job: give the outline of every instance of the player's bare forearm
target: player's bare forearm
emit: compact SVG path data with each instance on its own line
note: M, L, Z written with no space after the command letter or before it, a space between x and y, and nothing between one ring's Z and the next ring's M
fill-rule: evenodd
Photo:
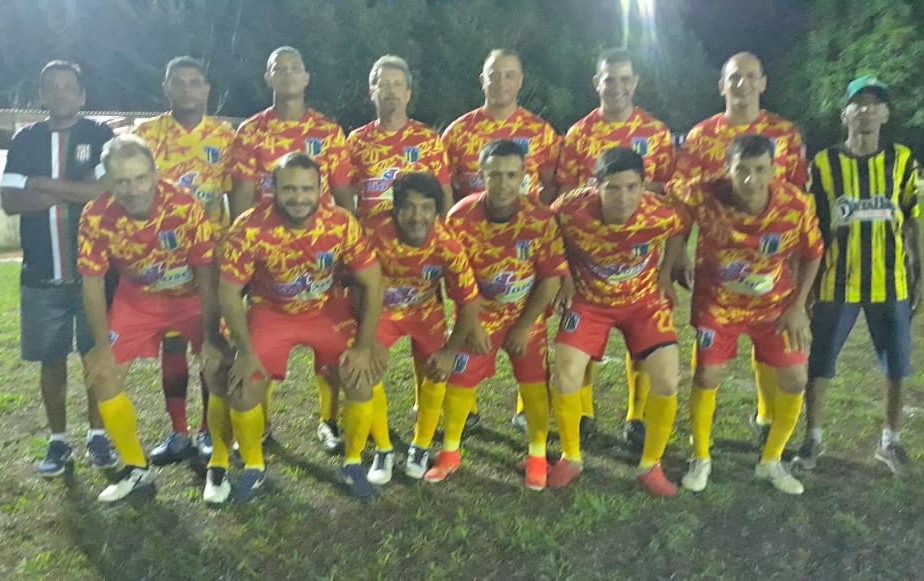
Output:
M4 212L9 216L43 211L61 202L57 198L40 190L33 190L3 187L0 191L0 198L2 198L2 207Z
M796 287L794 304L806 307L810 296L815 285L815 281L822 258L808 259L800 256L796 270L797 276Z
M253 206L256 189L256 182L248 180L233 179L231 192L228 197L232 221Z
M82 204L96 199L108 189L108 183L104 180L89 179L85 181L78 181L55 179L36 176L38 177L30 177L27 183L27 189L33 189L52 196L61 203L73 203Z
M476 300L459 307L454 327L443 349L450 352L456 353L461 349L470 333L474 329L478 322L478 315L480 311L480 300Z
M95 345L108 347L110 343L108 318L104 276L84 276L82 282L82 295L86 316Z
M664 256L660 269L663 272L670 273L680 262L686 253L687 240L685 235L677 235L665 241Z
M914 280L920 280L922 272L922 253L924 253L924 248L922 248L921 227L918 219L912 218L906 221L904 226L906 242L908 247L908 251L911 261L911 269Z
M354 273L355 280L362 288L362 302L358 325L355 347L365 349L371 348L375 339L375 333L382 309L384 291L382 282L381 267L377 263Z
M530 328L552 303L556 296L561 285L561 277L555 276L541 279L532 292L523 311L514 326L523 330Z
M215 262L207 265L194 267L194 273L202 306L203 330L203 337L210 341L218 341L219 332L220 308L218 294L218 269Z
M232 339L240 351L248 354L253 352L247 321L247 311L241 295L244 286L224 280L220 280L218 284L218 295L221 315L231 333Z
M331 194L336 205L352 213L355 211L356 203L356 199L358 192L357 188L351 184L344 184L346 185L335 186L331 187Z
M552 168L541 171L539 175L541 189L539 195L540 201L547 205L551 205L559 195L559 189L554 180L555 169Z

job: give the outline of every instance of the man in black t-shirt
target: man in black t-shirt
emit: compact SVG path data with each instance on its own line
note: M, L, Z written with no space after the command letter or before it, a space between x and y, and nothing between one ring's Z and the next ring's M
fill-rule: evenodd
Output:
M51 432L47 455L38 467L39 473L48 478L62 475L73 458L66 436L67 355L73 350L75 337L78 353L85 354L93 345L83 309L80 278L76 268L78 221L84 204L100 195L105 189L95 176L103 144L113 137L113 131L105 125L80 117L79 112L86 98L80 67L67 61L51 61L41 71L41 97L50 114L47 119L24 128L13 137L0 187L3 210L10 215L20 215L20 232L23 255L21 278L21 347L23 360L41 362L41 389ZM94 466L102 468L114 466L116 459L104 430L94 401L89 397L88 408L90 427L87 439L87 459Z

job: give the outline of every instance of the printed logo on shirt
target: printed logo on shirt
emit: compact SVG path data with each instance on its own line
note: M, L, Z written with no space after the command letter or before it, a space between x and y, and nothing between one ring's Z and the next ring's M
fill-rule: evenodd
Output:
M188 171L178 178L177 182L180 186L188 189L192 189L198 178L200 172L192 171Z
M321 155L323 147L323 140L319 139L311 138L305 138L305 151L311 158Z
M532 240L517 240L515 245L516 251L517 259L522 261L526 261L530 260L532 247Z
M422 275L424 280L431 281L439 279L442 275L442 267L438 265L423 265Z
M699 327L697 330L697 344L698 348L705 350L710 348L714 345L716 332L715 330L703 327Z
M866 199L854 199L844 196L839 197L835 202L835 218L837 226L845 226L853 222L865 222L894 221L896 212L895 207L892 200L883 195L876 195Z
M333 266L334 260L334 254L331 252L317 252L316 255L316 260L317 268L321 270L325 270L329 269Z
M640 155L644 157L648 153L649 147L649 142L648 138L642 137L633 137L631 140L631 149Z
M453 373L462 373L466 370L469 360L469 355L464 353L460 353L456 355L453 366Z
M639 258L648 254L650 250L650 243L640 243L632 245L632 257Z
M781 234L765 234L761 236L759 250L762 255L771 255L776 253L779 251L781 240Z
M577 328L581 318L579 314L573 311L567 311L562 317L560 326L562 331L567 332L574 332Z
M211 164L215 164L219 163L220 157L220 148L212 146L204 146L203 148L207 162Z
M409 163L415 163L419 161L420 155L419 147L413 146L404 147L404 156L405 160Z
M80 164L86 164L90 163L92 156L92 148L90 144L81 143L76 145L75 152L75 161Z
M171 251L178 248L178 242L176 234L174 230L170 230L158 233L158 238L161 249Z

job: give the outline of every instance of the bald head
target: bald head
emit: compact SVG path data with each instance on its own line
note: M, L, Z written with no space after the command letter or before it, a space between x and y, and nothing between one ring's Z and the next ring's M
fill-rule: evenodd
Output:
M760 109L760 97L766 89L767 82L761 62L755 54L743 52L734 55L726 61L722 68L722 74L718 86L720 94L725 98L726 106L726 112L746 112L747 117L755 116Z
M743 62L751 65L755 64L763 76L763 70L761 61L754 53L748 52L739 52L732 56L723 64L721 72L723 80L724 79L730 66L733 65L737 67Z

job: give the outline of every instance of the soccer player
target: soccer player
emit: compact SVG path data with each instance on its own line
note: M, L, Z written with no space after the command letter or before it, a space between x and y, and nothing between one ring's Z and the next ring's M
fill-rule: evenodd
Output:
M596 71L593 81L601 105L570 127L564 139L555 177L559 192L563 193L592 181L597 163L603 152L614 147L630 147L643 157L645 166L646 190L660 193L674 170L675 153L670 130L660 121L635 105L634 97L640 78L634 69L631 57L627 51L614 49L602 53L596 62ZM624 434L627 441L640 453L645 439L644 409L650 383L649 379L639 370L632 367L631 354L627 354L627 367L628 403ZM587 371L581 391L582 405L582 436L587 437L592 431L594 413L592 394L593 362Z
M690 130L679 154L673 179L684 181L697 177L707 180L724 176L727 147L736 136L747 134L758 134L770 139L774 147L773 158L775 177L786 181L803 190L808 180L805 149L801 135L793 123L760 107L760 98L768 85L761 61L752 53L737 53L723 65L718 88L725 101L725 111L700 122ZM769 368L762 366L752 354L758 400L756 413L749 418L749 424L759 444L764 445L773 419L773 395L776 390L776 378Z
M151 150L160 175L185 189L202 203L216 238L220 238L229 225L225 196L230 187L230 152L235 133L227 123L205 116L210 90L203 63L191 57L176 57L167 64L163 89L170 106L170 111L142 123L132 132L142 138ZM151 462L156 465L170 464L188 458L193 452L193 443L188 434L186 403L189 372L186 356L187 342L180 336L172 332L165 338L162 348L162 381L167 411L171 419L172 431L150 454ZM205 381L201 381L203 404L203 415L195 445L204 461L211 453L211 439L207 426L207 408L208 396Z
M807 438L794 461L811 470L822 451L822 414L825 391L834 374L837 358L862 308L875 349L886 375L886 420L874 457L898 475L907 469L908 458L899 437L903 380L911 371L911 316L920 310L924 286L921 270L921 243L916 175L919 167L908 148L898 144L884 145L880 138L881 128L889 119L888 87L873 76L862 76L849 83L842 121L848 132L844 143L821 151L813 158L811 188L826 249L812 320L813 340L809 363L809 382L806 393Z
M467 196L450 210L447 221L467 251L483 300L477 324L469 335L465 346L456 358L453 370L448 378L444 406L444 434L443 445L434 465L424 476L426 481L439 482L461 467L460 443L465 421L470 412L478 383L494 374L497 352L501 348L508 354L526 410L529 449L525 467L525 485L532 490L545 489L547 481L546 443L549 417L549 376L545 314L560 288L561 278L568 272L562 243L554 217L538 200L519 194L525 168L525 154L519 144L511 140L497 140L488 144L481 152L481 172L486 192Z
M376 120L352 131L347 139L351 158L351 181L358 190L357 215L364 216L377 205L392 199L392 181L399 172L424 171L436 176L445 194L441 206L447 212L453 201L446 153L438 133L421 123L408 117L407 107L412 95L412 76L407 62L402 58L388 54L375 61L369 74L369 87L370 97L376 109Z
M563 309L555 347L558 382L554 402L562 448L562 459L554 465L549 476L549 487L566 487L582 470L579 424L581 417L580 387L589 361L602 359L611 328L622 331L632 363L650 379L651 393L646 406L647 430L637 480L652 496L675 496L679 489L664 476L660 463L676 417L679 374L679 354L671 304L677 300L670 280L671 266L685 248L684 223L663 197L644 188L645 164L642 156L630 149L621 147L607 150L601 155L594 174L597 184L569 191L552 204L563 238L571 275L564 279L557 301ZM668 242L673 256L664 256Z
M264 79L273 91L273 105L248 119L239 127L232 150L232 190L229 196L231 214L234 218L258 202L272 198L273 166L282 155L292 152L304 152L317 162L321 170L321 201L326 204L331 201L331 194L336 204L349 210L353 210L355 194L350 181L350 161L344 133L335 122L305 105L305 94L310 78L300 52L295 48L284 46L273 51L268 58ZM330 453L338 452L342 443L336 415L338 397L324 377L317 376L320 405L320 420L317 433L323 448ZM267 392L264 412L269 416L272 390L272 384Z
M41 362L40 387L51 434L45 459L38 465L38 473L47 478L61 476L72 461L72 450L67 440L66 427L67 355L74 349L75 331L78 351L83 357L93 345L81 299L81 281L76 264L78 221L83 205L101 195L105 187L93 177L103 146L114 135L108 126L80 117L86 96L81 70L77 65L66 61L51 61L42 69L40 78L41 98L49 113L48 119L22 129L13 137L1 183L3 210L10 215L20 215L20 235L23 252L21 282L21 353L23 360ZM87 437L87 460L95 467L112 467L116 461L92 395L88 393L88 412L90 428Z
M684 487L697 493L706 487L711 470L710 440L717 390L724 377L725 363L736 356L738 337L745 334L751 338L756 359L774 372L779 388L774 399L774 418L754 476L771 482L778 490L788 494L802 494L803 486L781 462L781 455L800 415L807 375L806 367L810 337L807 303L823 251L823 244L809 200L800 189L785 181L773 179L774 144L768 138L751 134L734 138L727 151L727 178L677 184L677 206L687 225L699 225L691 315L691 321L697 332L696 360L690 406L694 454L688 473L681 479Z
M443 214L444 192L439 182L429 173L401 173L393 183L394 201L381 203L364 222L365 231L378 257L383 272L384 306L376 334L379 349L388 351L400 337L409 336L415 368L421 370L420 405L414 442L408 450L405 474L419 480L428 469L429 449L440 414L446 388L445 383L460 348L477 321L479 295L475 277L462 246L455 236L438 218ZM374 484L385 484L391 480L395 456L389 436L386 393L378 385L373 394L373 419L371 433L376 445L376 454L367 479ZM446 294L455 304L457 311L456 322L448 339L440 281L445 282Z
M235 500L245 502L254 497L266 477L261 440L265 421L261 406L270 380L284 380L289 352L300 344L314 349L316 373L339 389L341 381L347 397L344 413L345 453L342 476L352 496L367 497L374 493L360 462L372 421L372 391L382 389L378 379L384 365L372 363L372 350L382 303L381 268L356 219L348 212L321 201L321 166L302 151L282 156L273 172L274 198L247 211L236 220L222 244L219 291L222 311L238 353L229 374L229 394L211 394L209 419L214 435L206 492L223 481L228 467L231 430L212 422L226 415L210 412L215 407L228 411L245 469L235 485ZM346 269L363 293L359 321L354 320L341 279ZM250 309L246 308L240 295L249 284Z
M154 476L138 438L135 411L124 389L131 362L139 358L156 357L165 334L177 330L198 352L204 337L214 338L218 333L218 312L211 227L200 204L184 191L157 176L154 157L141 139L132 135L121 135L107 143L101 156L111 191L87 205L80 219L78 266L83 277L83 299L95 345L86 356L87 384L98 400L101 417L125 465L115 481L102 491L97 500L112 503L153 482ZM104 276L111 267L119 271L120 279L108 315Z

